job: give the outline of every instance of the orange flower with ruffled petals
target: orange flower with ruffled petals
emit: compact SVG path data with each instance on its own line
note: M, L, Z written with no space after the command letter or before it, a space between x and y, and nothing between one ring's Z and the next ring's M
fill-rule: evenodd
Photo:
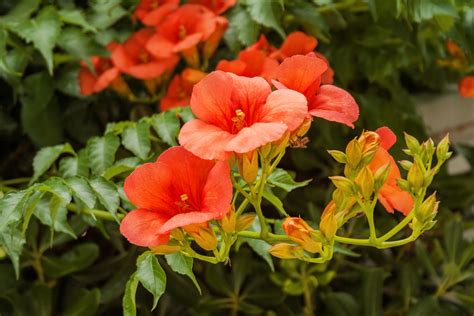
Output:
M152 56L145 46L149 39L153 36L154 32L152 29L145 28L133 34L121 45L117 45L112 52L112 60L115 66L121 71L139 79L154 79L161 76L167 72L171 72L179 61L179 57L172 55L166 58L158 59Z
M181 147L172 147L161 154L155 163L147 163L140 166L126 178L124 185L124 191L129 199L137 208L126 215L120 226L120 232L132 243L139 246L149 247L165 244L169 241L170 232L174 229L180 227L190 227L187 225L205 223L213 219L219 219L228 211L232 196L232 186L230 178L230 170L227 163L201 159Z
M189 0L188 3L193 4L199 4L204 6L211 10L215 13L217 14L221 14L225 12L227 10L235 5L237 0Z
M380 137L380 145L373 159L369 165L369 168L374 172L385 165L390 164L390 170L386 181L379 191L378 199L384 207L389 213L393 213L396 210L403 213L405 216L409 214L413 207L413 199L408 192L402 190L397 184L397 180L401 178L401 175L398 167L392 156L387 152L395 143L397 138L393 132L387 127L383 127L376 130L376 132Z
M243 77L220 71L215 71L204 78L194 87L191 101L192 110L197 118L186 123L181 130L179 136L179 141L182 146L196 155L204 159L228 159L232 153L247 153L264 145L279 140L288 130L292 131L300 126L307 114L307 103L305 97L298 92L287 89L273 91L267 81L259 77L251 78Z
M206 76L206 73L200 71L195 69L187 68L179 75L175 75L170 84L168 88L166 96L162 99L160 103L160 107L161 111L165 111L175 107L186 106L190 105L190 99L193 88L200 80Z
M464 97L469 97L474 98L474 76L465 76L459 83L459 87L458 85L459 90L459 94Z
M144 24L150 26L155 26L159 24L166 16L178 8L179 4L179 0L141 0L137 6L133 14L133 18L137 18Z
M216 68L218 70L230 72L240 76L250 77L250 78L258 76L262 77L269 81L274 77L279 64L275 59L268 57L265 52L256 49L254 50L245 50L239 53L238 59L233 61L221 60L218 64Z
M305 95L308 101L308 110L310 115L332 121L341 123L354 128L353 122L357 120L359 115L359 111L358 106L353 97L346 91L333 85L321 85L322 81L322 75L327 71L328 67L327 63L313 53L306 55L296 55L285 59L280 65L276 71L276 79L279 81L273 81L274 85L279 89L290 89L295 90Z
M300 31L296 31L289 34L283 43L280 48L270 55L273 58L275 58L281 61L288 57L296 55L305 55L309 53L314 51L318 43L317 39Z

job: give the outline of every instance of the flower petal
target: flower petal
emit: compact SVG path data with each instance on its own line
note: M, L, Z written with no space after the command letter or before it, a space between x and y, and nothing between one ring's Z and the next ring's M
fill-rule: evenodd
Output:
M309 113L314 116L323 118L327 120L342 123L354 128L353 122L357 120L359 115L359 108L353 97L346 91L332 85L322 85L319 92L311 101L309 107Z
M110 68L112 69L108 69L105 71L98 77L94 87L94 92L99 92L103 90L109 86L119 75L120 71L116 68Z
M270 123L256 123L239 131L231 141L226 145L225 150L231 152L244 153L249 152L266 144L272 142L279 140L281 138L288 128L284 123L268 122Z
M261 116L261 121L266 122L273 122L284 123L288 128L288 130L292 131L299 127L307 115L308 112L307 103L305 96L298 92L287 89L283 89L274 91L269 95L263 108Z
M390 128L386 127L382 127L374 131L380 136L381 142L381 147L385 149L386 150L388 150L396 143L397 139L396 135L391 130Z
M389 213L393 213L393 209L402 212L405 216L409 214L413 208L414 202L412 198L408 192L402 190L397 186L388 185L384 185L380 190L379 197L382 204L386 209Z
M174 54L173 50L175 44L163 36L159 34L155 34L150 38L146 44L146 48L154 57L159 58L167 58L173 55Z
M217 65L216 70L233 73L237 75L243 75L244 72L246 68L246 63L240 60L235 60L231 61L225 60L221 60Z
M203 191L204 195L202 201L202 206L201 210L205 212L215 213L219 217L227 213L232 197L233 191L230 176L230 169L228 163L225 161L221 161L216 163L208 175L208 178Z
M179 136L179 143L185 148L202 159L212 159L225 160L229 158L230 154L225 149L228 142L235 136L216 126L204 122L198 119L187 122L181 129Z
M120 226L120 231L122 235L126 237L129 242L136 245L146 247L159 245L168 243L169 238L169 234L158 233L162 225L170 218L162 214L156 212L143 209L137 209L128 213L122 220Z
M176 228L181 227L192 224L197 224L206 222L218 217L216 213L193 212L184 213L178 214L174 216L161 226L159 228L157 232L161 234L165 234Z
M283 58L292 56L297 55L305 55L310 52L312 52L318 43L317 39L311 36L309 36L302 32L298 31L297 32L293 32L289 34L279 50L279 52Z
M179 6L179 1L172 1L172 2L159 5L159 7L153 10L145 15L142 20L143 24L150 26L157 26L165 17Z
M79 71L78 76L79 81L80 91L82 95L90 95L94 93L94 88L96 84L97 80L96 76L87 68L86 67L82 67Z
M229 122L234 115L230 102L231 102L232 88L232 79L230 75L221 71L214 71L197 83L194 87L190 102L192 110L196 117L210 124L218 126L222 129L226 130L230 130Z

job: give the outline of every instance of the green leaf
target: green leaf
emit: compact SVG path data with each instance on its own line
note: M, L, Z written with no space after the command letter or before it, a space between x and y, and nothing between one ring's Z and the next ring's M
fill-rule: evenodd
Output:
M249 245L252 249L254 251L262 258L266 261L272 271L276 271L275 270L272 258L268 251L270 249L271 245L265 241L261 240L246 238L245 240ZM261 231L260 226L261 228L258 218L256 217L253 222L249 229L250 231L259 232Z
M23 303L28 307L29 311L29 315L42 316L49 316L53 314L53 290L44 283L37 282L32 285L28 290L23 297Z
M146 252L138 257L137 262L137 266L136 277L145 288L152 294L154 298L152 310L156 307L159 299L164 292L166 287L166 275L159 263L158 260L154 254L150 252Z
M230 48L234 51L236 51L241 47L237 43L233 43L235 37L242 45L248 46L256 42L260 33L260 25L255 22L247 11L240 6L236 6L229 14L229 25L228 29L225 34L225 39Z
M24 191L13 192L6 195L0 199L0 232L12 223L16 223L20 221L22 217L26 202L30 193L26 190L22 190Z
M121 18L125 16L128 12L120 5L122 1L120 0L95 0L89 4L92 10L89 19L91 25L100 30L108 28L115 23Z
M41 72L29 76L25 79L21 88L21 95L20 97L22 105L21 112L21 120L24 131L28 134L35 144L42 146L54 145L62 141L62 129L61 114L58 106L53 97L53 79L45 72Z
M112 134L107 134L103 137L94 137L89 140L87 146L87 151L89 160L89 164L94 174L98 175L102 175L106 169L112 165L115 159L115 154L117 150L120 145L120 141L118 137Z
M66 179L66 182L71 189L73 196L78 199L82 202L91 210L94 206L96 201L96 197L94 192L86 179L81 177L71 177Z
M277 168L268 178L269 183L286 191L286 192L290 192L295 189L301 187L308 185L312 180L311 179L299 182L296 182L287 171L283 169Z
M73 303L67 306L63 314L65 316L86 316L95 315L99 307L101 294L99 289L96 288L89 291L85 289L81 289L80 291L73 301Z
M76 156L72 157L71 156L62 158L59 163L59 171L60 175L64 178L76 176L84 176L84 177L88 176L88 171L87 150L81 150Z
M59 256L49 256L45 255L40 258L46 275L53 278L59 278L68 274L83 270L92 265L99 256L99 248L95 243L86 242L75 246L75 247Z
M446 250L448 255L447 258L449 262L458 263L463 249L462 245L463 241L463 223L460 221L452 220L445 225L444 232L444 239Z
M11 260L15 271L16 277L18 280L20 271L19 262L20 256L22 252L23 246L25 243L25 238L19 226L20 225L10 225L0 231L0 244L3 248L6 253L7 253Z
M151 148L151 144L149 134L149 125L146 121L142 121L130 126L128 126L124 129L122 137L122 143L124 147L143 160L147 158Z
M273 5L273 1L251 0L246 0L248 10L253 20L267 27L272 28L277 31L282 38L285 38L285 33L283 29L280 24L279 19L281 15L281 6Z
M165 255L166 260L171 269L176 272L180 274L188 276L193 282L200 294L202 293L199 285L193 272L193 258L186 256L179 252L173 254Z
M35 182L42 175L48 170L59 157L62 153L69 153L75 155L73 148L67 143L65 144L55 146L42 148L35 156L33 160L33 168L34 172L33 176L30 181L30 184Z
M113 166L108 168L104 173L104 178L108 180L120 174L132 171L140 164L140 159L136 157L130 157L119 160Z
M21 1L17 1L17 5L10 11L9 11L7 15L0 17L0 24L4 23L13 22L29 17L32 13L36 11L40 3L40 0L19 0Z
M360 308L357 301L350 295L346 293L340 292L330 292L326 295L324 295L323 299L324 305L327 310L331 316L347 316L360 315Z
M49 73L53 74L53 49L60 34L61 30L61 22L57 10L52 6L45 6L39 13L37 17L31 20L30 19L26 19L13 27L11 29L29 42L32 42L35 47L40 51L46 62Z
M101 55L106 54L106 51L103 49L88 36L83 32L79 29L74 27L68 27L62 31L60 36L58 40L58 45L67 52L73 56L78 60L82 60L86 61L90 60L90 57L94 55Z
M111 182L102 177L98 177L90 181L90 185L96 194L101 204L110 212L117 222L119 222L117 215L117 210L119 206L120 201L116 186Z
M195 119L195 117L190 106L185 106L187 107L180 107L175 109L176 112L179 117L185 122Z
M452 1L448 0L435 0L431 1L417 0L413 0L407 2L407 11L412 15L414 22L421 22L425 20L429 20L438 15L443 15L455 17L459 17Z
M73 230L70 226L67 221L67 216L68 212L66 206L70 203L71 197L65 199L59 195L61 193L55 194L51 195L46 193L42 198L36 205L35 209L33 210L33 214L45 225L51 227L51 232L56 231L63 232L69 235L74 238L77 238ZM51 233L51 239L55 236ZM48 190L52 190L51 188Z
M166 143L171 146L177 145L176 139L178 135L180 127L180 122L174 111L167 111L162 113L153 115L152 118L151 123L156 132L161 139Z
M84 13L83 15L83 11L76 9L67 9L69 10L64 9L66 10L61 10L58 12L61 20L65 23L74 25L82 27L84 31L88 31L97 32L97 30L92 26L89 23L86 19Z
M138 279L136 275L136 271L130 278L127 283L125 287L125 290L122 302L123 311L123 315L126 316L136 316L136 292L138 284Z
M282 201L272 192L271 188L267 185L265 185L265 188L263 192L263 198L268 201L274 206L275 206L280 213L285 216L289 216L285 209L284 209Z
M329 42L329 27L326 23L324 17L318 12L314 6L305 1L292 1L290 6L288 7L288 11L295 16L295 20L299 22L303 27L306 32L312 35L318 39L325 42Z
M363 315L372 316L377 316L382 315L382 297L383 293L384 273L384 268L365 268L362 273L362 288L361 295L362 293L363 311L364 309Z

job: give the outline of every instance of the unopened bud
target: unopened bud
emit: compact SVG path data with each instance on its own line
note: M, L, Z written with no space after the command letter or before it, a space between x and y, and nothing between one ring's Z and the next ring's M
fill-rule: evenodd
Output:
M283 151L285 150L288 145L290 137L290 132L286 132L280 140L272 144L273 148L274 148L271 154L271 158L275 157Z
M415 215L420 222L424 222L432 220L437 213L437 212L439 205L439 201L436 201L436 192L431 195L423 202L418 211Z
M268 251L272 256L283 259L295 259L304 255L304 252L302 247L291 244L285 243L280 243L272 246Z
M320 230L323 235L329 241L333 239L336 233L337 229L337 221L335 217L336 210L336 206L333 200L326 207L322 214L320 224Z
M258 153L254 151L254 152L247 153L243 154L242 155L239 160L239 171L243 179L248 183L252 183L256 180L258 173Z
M381 142L380 135L374 132L367 131L362 134L358 139L359 144L361 145L362 151L362 160L363 164L369 164L373 159L380 146Z
M354 186L352 181L349 179L345 177L339 176L331 176L333 177L329 177L329 178L337 188L347 193L352 193L353 191Z
M405 170L408 171L411 167L413 164L413 162L406 160L401 160L403 161L399 161L400 166Z
M450 141L449 138L449 134L447 134L439 143L436 149L436 154L438 161L444 161L450 157L449 150L449 145Z
M398 187L404 191L410 192L408 191L410 191L410 187L408 181L404 179L403 179L399 178L401 179L396 179L397 185Z
M259 149L259 151L263 157L268 157L270 154L272 150L272 145L273 144L270 143L266 144Z
M355 182L358 186L363 197L367 200L369 200L373 192L374 188L374 177L371 170L367 167L363 167L358 174L355 179Z
M410 189L412 189L414 193L416 193L420 190L423 185L424 179L424 173L421 165L416 161L414 163L408 172L407 180L410 187Z
M328 150L328 153L338 162L342 164L346 164L347 163L347 159L345 153L341 152L343 151L333 150Z
M295 134L297 137L301 137L305 136L309 129L310 129L312 121L312 119L308 118L307 117L296 131Z
M198 245L202 248L209 251L214 250L217 246L217 238L212 228L206 222L201 224L193 224L185 226L184 229L189 235L191 235Z
M410 154L413 155L414 155L420 151L420 145L417 139L414 137L406 133L404 133L405 137L405 141L408 148L410 150Z
M256 214L246 213L247 214L240 215L236 223L236 231L242 231L247 229L253 222L256 216Z
M391 163L390 162L377 169L374 175L374 181L375 179L374 188L377 191L384 185L390 173L391 165Z
M342 190L338 188L332 193L333 201L335 202L337 210L340 211L344 210L346 207L348 200L349 200L346 193Z
M162 245L150 247L150 250L154 253L159 255L172 254L177 252L180 251L180 246L174 245L170 245L164 244L166 245Z
M221 222L221 226L224 232L229 233L234 232L236 229L236 213L234 207L231 206L229 212L222 217Z
M428 158L432 157L435 152L435 148L433 140L430 137L428 140L424 142L422 146L423 150Z
M357 140L358 139L354 139L347 145L346 149L346 153L347 163L351 168L356 168L360 162L362 158L362 149L360 145Z
M181 241L185 240L185 236L181 229L182 228L177 228L171 231L171 237L176 240Z
M313 253L322 252L322 243L313 239L310 234L315 231L315 230L306 223L303 219L295 217L289 217L284 220L282 227L285 232L290 238L293 241L299 244L307 251Z

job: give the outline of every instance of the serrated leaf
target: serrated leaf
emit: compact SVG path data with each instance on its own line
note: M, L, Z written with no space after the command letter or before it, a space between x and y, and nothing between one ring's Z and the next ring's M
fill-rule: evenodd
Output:
M62 178L66 178L74 176L84 176L84 177L88 176L88 172L87 151L82 149L76 156L72 157L65 157L60 160L59 165L59 172Z
M164 292L166 287L166 275L164 271L160 265L156 257L152 252L146 252L138 257L137 262L137 266L136 277L140 282L154 297L152 310L156 307L159 299Z
M33 186L29 189L34 192L32 193L26 202L25 209L23 217L22 230L22 232L24 235L27 229L32 215L37 205L41 200L45 192L39 191L34 190L34 186Z
M63 316L86 316L95 315L99 307L101 294L99 289L96 288L89 291L82 288L73 301L73 303L67 306L64 312Z
M270 187L266 185L264 190L263 193L263 198L268 201L274 206L276 207L276 208L282 215L287 216L289 215L287 213L283 206L283 202L274 194Z
M21 0L19 1L18 1L16 6L5 15L1 17L0 18L0 24L14 22L28 17L35 11L36 11L40 3L40 0Z
M124 129L122 137L122 143L124 147L143 160L147 158L151 148L151 144L149 134L149 125L146 121L142 121L130 126L128 126Z
M100 30L108 28L116 22L121 18L127 14L127 12L121 5L121 0L96 0L89 4L92 10L92 11L89 17L90 24L96 28Z
M192 281L198 290L200 294L202 293L199 285L193 272L193 258L185 256L182 253L178 252L173 254L165 255L166 260L168 264L173 271L178 273L184 275L188 276Z
M295 2L287 3L292 5L288 7L288 12L294 15L296 20L301 24L306 32L314 36L319 40L326 42L329 42L329 27L326 22L324 18L312 5L307 2L303 1L295 1Z
M101 177L90 180L90 184L101 204L110 212L117 222L119 222L117 215L117 210L119 206L120 201L116 186L111 182Z
M83 30L88 31L97 32L97 31L94 27L90 25L82 11L77 9L65 9L58 12L61 20L65 23L66 23L79 26L83 28Z
M58 45L67 52L73 56L78 60L89 60L91 56L96 55L103 55L107 52L91 39L91 37L82 32L80 29L73 27L68 27L62 31L60 36L58 39Z
M180 107L175 109L177 114L185 123L193 119L195 119L195 117L190 106L185 106L187 107Z
M59 256L42 256L41 259L45 274L53 278L58 278L74 272L83 270L92 265L99 256L99 248L96 244L88 242L77 245L70 250Z
M30 192L26 190L22 190L24 191L13 192L6 195L0 199L0 233L4 229L11 224L19 221L22 217L24 208Z
M272 246L268 243L262 240L246 238L245 240L249 245L252 249L254 251L262 258L266 261L272 271L276 271L275 270L272 258L268 251L271 247ZM250 231L259 232L261 231L260 226L261 228L258 218L256 217L253 222L249 229Z
M229 17L229 27L225 34L225 38L228 44L233 51L235 51L241 46L234 43L232 37L236 37L241 44L248 46L256 42L259 34L260 34L260 25L255 22L247 11L240 6L238 6L230 12Z
M132 171L140 164L140 159L136 157L127 157L116 162L113 166L108 168L104 173L104 178L108 180L120 174Z
M268 178L269 183L286 191L286 192L290 192L295 189L301 187L308 185L311 181L311 179L299 182L296 182L287 171L283 169L277 168Z
M180 127L180 122L174 111L167 111L162 113L153 115L151 119L151 123L154 129L160 138L166 143L171 146L177 145L176 139L178 135Z
M71 189L73 196L78 199L82 202L90 209L94 207L96 200L95 194L93 190L86 179L81 177L71 177L66 179L66 182Z
M0 232L0 244L11 259L15 272L17 280L19 277L19 271L20 273L19 262L20 256L22 252L23 246L25 242L25 238L21 231L19 225L9 225Z
M138 284L138 279L135 272L126 283L124 295L122 300L123 314L125 316L136 316L136 292Z
M67 216L68 212L66 206L68 203L60 197L56 195L45 194L42 198L37 204L33 212L34 216L39 219L41 223L50 227L51 229L51 242L54 237L53 231L63 232L74 238L77 238L73 230L67 221Z
M89 140L87 146L87 151L89 160L89 164L94 174L98 175L102 175L106 169L112 165L115 159L115 154L117 150L120 145L120 141L118 137L112 134L107 134L102 137L94 137Z
M246 0L248 10L253 20L267 27L272 28L277 31L282 38L285 38L285 33L278 20L279 16L281 12L281 7L275 6L273 5L273 1L251 0Z
M33 176L30 181L30 184L33 183L50 168L53 164L59 157L61 154L66 153L75 154L73 148L67 143L65 144L55 146L42 148L35 156L33 160L33 168L34 172Z
M33 43L34 46L40 51L46 62L49 73L53 74L53 49L60 34L61 30L61 23L58 12L53 6L46 6L41 10L36 18L32 19L25 19L10 29L15 32L28 41Z

